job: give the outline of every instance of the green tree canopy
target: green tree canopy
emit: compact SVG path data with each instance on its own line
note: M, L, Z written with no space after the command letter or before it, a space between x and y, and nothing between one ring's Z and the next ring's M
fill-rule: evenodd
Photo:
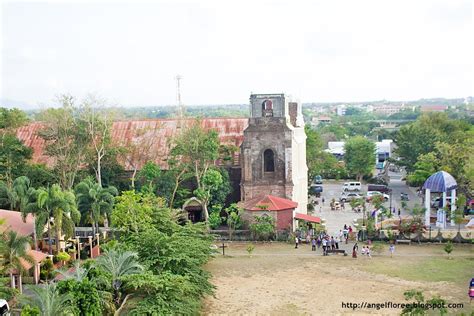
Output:
M371 141L361 136L356 136L351 138L345 142L344 149L345 151L344 158L348 172L356 175L357 179L361 182L363 176L371 174L375 165L375 144Z

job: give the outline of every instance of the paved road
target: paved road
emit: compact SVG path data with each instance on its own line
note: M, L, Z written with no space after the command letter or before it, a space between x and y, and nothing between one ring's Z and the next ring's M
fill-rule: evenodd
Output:
M345 225L352 225L355 219L362 218L362 214L353 212L350 207L349 203L347 203L344 211L331 211L329 205L332 199L338 201L341 195L343 183L348 181L342 180L338 181L334 180L325 180L323 184L323 192L320 199L314 199L320 203L315 208L314 215L318 216L326 220L326 227L329 234L333 234L341 229ZM384 206L395 208L396 210L401 209L401 202L400 193L407 193L409 197L408 208L412 208L416 204L421 205L421 198L417 196L416 192L413 188L409 188L404 181L401 180L403 175L399 173L395 173L389 172L390 180L389 186L392 190L391 201L386 202ZM365 197L367 190L367 185L363 184L360 194ZM407 212L401 211L401 215L407 215ZM370 211L370 204L366 210ZM325 201L322 206L322 197Z

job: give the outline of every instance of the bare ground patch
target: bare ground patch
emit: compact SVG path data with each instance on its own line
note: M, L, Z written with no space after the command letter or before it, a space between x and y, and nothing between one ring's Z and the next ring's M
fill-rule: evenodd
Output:
M299 249L294 249L291 245L279 243L271 244L257 244L254 254L250 258L245 251L246 244L235 243L225 250L229 257L216 256L206 268L213 273L213 284L217 287L215 297L208 297L204 303L203 313L207 315L359 315L371 314L398 315L402 311L398 309L389 309L379 310L371 309L355 310L342 308L342 302L355 302L382 303L386 301L401 303L405 302L403 292L409 289L416 288L424 290L427 297L438 294L449 302L464 303L466 307L462 312L469 312L471 307L467 295L468 279L471 270L460 264L459 275L447 281L428 282L430 270L411 273L408 277L403 273L405 265L408 269L419 269L418 263L433 258L437 260L446 259L438 247L428 246L398 246L395 258L391 258L385 253L376 257L354 259L350 257L336 256L323 257L320 253L311 252L309 246L304 245ZM464 259L472 257L472 246L457 249L457 254ZM449 263L456 266L458 261L454 260ZM457 282L458 279L466 282Z

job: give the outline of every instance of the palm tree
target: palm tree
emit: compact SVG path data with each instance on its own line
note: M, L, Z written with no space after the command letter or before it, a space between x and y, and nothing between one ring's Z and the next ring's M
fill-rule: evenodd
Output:
M41 286L27 286L27 288L32 294L28 296L24 296L19 299L24 305L28 304L33 307L38 307L40 311L42 316L70 315L73 315L72 310L72 306L70 303L72 299L70 294L60 294L56 287L56 283L48 283Z
M60 240L63 230L67 236L72 236L74 229L74 224L79 222L80 218L80 214L76 206L76 201L74 193L70 191L63 191L57 183L46 189L39 188L37 198L37 205L39 208L38 222L41 220L43 225L47 224L48 228L49 248L50 255L52 254L51 233L51 218L54 218L54 225L56 232L56 241L57 251L60 252Z
M18 233L12 230L2 233L2 240L0 248L0 256L2 259L2 265L10 277L11 287L15 289L15 281L13 273L16 270L19 276L19 288L20 294L22 291L22 281L21 277L26 271L23 265L24 262L34 264L35 262L32 256L28 255L29 245L31 241L29 237L18 235Z
M78 282L82 282L87 276L90 269L85 268L81 267L80 262L79 260L76 260L73 265L73 270L69 271L67 268L59 270L55 270L62 276L62 280L67 280L72 279Z
M101 217L107 218L113 208L114 200L114 196L118 195L118 192L116 188L112 186L104 188L98 183L96 183L90 176L77 185L75 189L78 203L78 207L82 215L87 214L88 218L93 225L93 234L95 235L99 228L98 224Z
M111 276L111 283L114 290L114 299L117 305L120 303L120 288L122 284L122 277L127 275L138 274L142 272L145 268L137 261L138 257L138 254L134 252L128 251L124 251L111 250L107 251L97 259L95 263L97 268L102 270Z

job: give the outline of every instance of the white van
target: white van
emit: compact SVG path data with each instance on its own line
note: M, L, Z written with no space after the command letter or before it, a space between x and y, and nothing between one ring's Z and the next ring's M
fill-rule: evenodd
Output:
M0 316L10 316L10 309L7 301L3 299L0 299Z
M343 184L343 191L361 191L361 183L359 182L347 182Z

